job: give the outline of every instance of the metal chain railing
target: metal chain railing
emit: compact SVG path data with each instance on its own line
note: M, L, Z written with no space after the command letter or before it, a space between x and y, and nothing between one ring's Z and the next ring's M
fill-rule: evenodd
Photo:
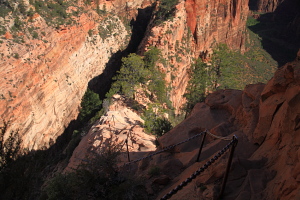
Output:
M237 138L238 137L234 136L230 143L229 143L214 156L208 161L200 168L196 171L189 177L184 181L179 184L178 186L173 189L168 193L161 198L160 200L164 200L168 199L173 195L175 194L181 189L189 183L210 166L219 158L232 146L236 146L237 142Z
M206 129L206 133L207 133L211 136L215 138L227 141L229 141L233 139L230 137L226 137L218 136L213 134L207 130Z
M145 159L149 158L153 156L161 153L165 151L167 151L181 144L185 143L202 135L207 132L205 131L203 132L202 132L191 137L185 140L173 145L171 145L162 149L162 150L156 152L144 157L140 158L124 164L124 166L129 165L133 163L135 163Z

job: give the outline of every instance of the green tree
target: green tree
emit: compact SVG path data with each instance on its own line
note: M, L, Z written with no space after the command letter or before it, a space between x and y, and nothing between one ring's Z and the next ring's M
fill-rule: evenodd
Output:
M88 88L87 89L82 99L80 112L79 116L79 120L82 122L87 122L92 115L96 113L96 112L100 110L102 102L101 101L99 98L99 95L94 92Z
M21 151L20 150L20 145L22 141L19 136L19 135L18 131L11 131L9 134L8 138L5 140L4 141L4 136L7 131L8 125L8 123L3 120L3 125L4 126L0 127L0 172L8 165L18 157Z
M115 81L112 86L112 88L108 96L110 96L117 92L120 92L126 96L132 98L134 94L135 90L135 86L139 83L144 83L147 79L148 71L145 67L144 62L141 57L133 53L126 57L127 58L122 58L122 65L120 70L117 75L113 78Z
M148 51L144 53L144 57L143 59L145 63L146 67L151 68L149 69L154 69L156 62L162 57L161 54L160 50L158 48L151 46Z
M215 71L215 82L217 86L218 84L218 88L223 89L227 88L234 89L242 89L247 83L247 79L246 74L250 75L251 74L250 70L247 74L245 66L247 65L243 55L242 55L238 52L233 51L228 48L226 44L220 44L214 51L212 57L212 65Z
M212 72L211 67L201 61L201 59L198 59L194 65L192 65L189 73L191 78L190 79L188 83L188 85L186 89L186 93L184 95L187 101L184 109L188 114L192 109L196 103L204 101L206 95L206 91L211 87L213 83L212 78Z
M162 113L160 109L159 110L159 105L148 105L148 109L144 111L143 117L144 121L144 125L146 132L150 133L159 137L163 135L165 133L172 129L172 126L169 120L164 117L162 117ZM156 112L152 111L154 110L158 110Z
M110 141L108 145L99 152L90 152L91 157L87 158L88 162L81 165L75 170L71 172L57 175L47 183L44 189L44 199L54 200L61 199L88 199L125 200L140 200L147 199L145 192L145 188L142 181L135 177L129 174L127 170L124 172L118 169L117 162L118 164L118 155L120 154L121 146L114 145Z
M148 51L144 53L144 61L146 66L149 70L150 74L150 81L148 84L148 88L151 93L155 94L155 95L157 99L160 103L167 103L167 105L171 105L168 98L167 97L167 91L165 78L165 74L161 72L159 68L156 65L157 62L162 62L162 58L161 51L155 47L150 47Z
M174 13L176 9L176 7L174 7L178 4L178 0L162 0L161 2L160 0L159 8L157 12L155 13L156 17L156 24L159 24L173 17Z

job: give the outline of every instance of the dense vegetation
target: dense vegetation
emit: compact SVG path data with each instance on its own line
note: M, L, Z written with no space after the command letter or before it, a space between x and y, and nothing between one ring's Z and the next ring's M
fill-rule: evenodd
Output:
M141 181L128 174L117 170L117 156L121 150L117 147L112 146L107 151L94 153L94 157L89 158L89 162L66 174L60 174L61 170L65 167L73 151L80 141L85 130L75 130L69 140L64 141L65 146L59 147L55 146L49 151L36 151L18 158L20 139L16 132L9 133L8 139L4 141L3 136L7 129L3 126L0 137L0 198L5 199L145 199L145 189ZM165 75L157 68L157 62L163 62L162 56L158 48L151 48L142 56L133 53L122 59L122 66L115 77L112 87L103 103L104 110L101 110L101 102L98 95L88 88L82 100L80 113L78 118L82 124L98 118L104 113L110 98L117 93L123 95L134 102L137 91L153 102L144 109L139 105L133 104L132 107L142 114L145 121L144 126L146 131L160 137L172 128L171 115L167 119L164 114L172 109L165 81ZM270 78L277 65L262 48L258 36L249 31L251 39L247 45L248 51L244 54L230 50L224 45L218 46L214 51L210 63L204 63L199 59L195 61L190 70L190 79L185 96L187 100L185 111L190 112L195 104L204 100L207 94L211 91L225 88L242 89L246 84L260 82L264 82ZM32 38L37 40L40 36L34 27L27 26L23 19L27 17L31 18L36 13L42 16L49 25L59 28L60 25L73 23L72 16L77 15L81 12L80 8L67 12L72 1L55 0L51 1L37 1L31 0L30 4L35 10L31 9L21 0L16 10L12 7L16 0L9 0L0 2L0 17L5 17L11 13L14 17L12 30L16 32L26 29ZM157 25L173 17L178 0L162 0L155 15ZM118 21L114 18L104 18L103 23L107 26L99 26L99 34L104 40L111 35ZM6 32L6 27L0 25L0 36ZM149 174L159 174L159 168L154 168ZM98 14L105 14L106 10L100 10L98 5L97 10ZM257 25L257 21L252 19L249 23L253 26ZM89 36L93 36L93 30L89 30ZM14 54L15 59L19 59L19 54ZM85 2L88 6L92 1L86 0ZM96 114L95 119L90 118ZM57 169L57 173L51 174Z
M75 170L64 174L58 173L55 177L48 181L43 191L43 195L41 199L55 200L60 199L96 199L119 200L125 200L146 199L145 187L143 184L142 180L135 177L127 171L120 171L117 166L118 161L116 157L120 154L121 146L115 146L112 144L108 144L108 148L104 149L100 152L91 152L93 156L89 158L87 163L81 165Z
M292 28L293 26L291 20L288 16L289 14L286 15L276 16L271 13L262 14L261 12L258 19L249 16L247 21L247 25L250 31L251 30L250 34L250 38L257 37L259 38L259 46L267 51L269 55L272 55L273 59L277 61L279 66L281 66L288 62L292 61L295 55L299 49L299 39L297 39L296 32L298 31L293 31Z
M87 89L82 99L81 104L80 112L78 118L80 121L80 122L84 124L84 123L88 122L90 118L94 116L102 107L102 102L99 98L99 95L92 91L91 89L87 88Z
M163 112L160 110L171 109L172 106L168 96L166 85L164 78L165 75L158 69L156 63L161 61L162 57L160 51L156 48L152 47L145 53L144 58L136 54L130 54L129 56L122 59L122 65L120 70L117 75L112 79L116 81L112 84L112 86L110 90L106 96L110 99L113 95L118 93L124 95L126 98L134 100L136 92L140 92L151 100L156 105L154 110L153 105L149 105L147 110L140 110L143 114L145 122L144 126L148 132L160 136L164 133L168 132L172 128L171 124L167 119L163 117Z
M162 0L160 1L159 2L159 6L157 12L155 14L156 19L155 21L156 25L158 25L167 20L172 19L172 18L174 15L176 8L174 7L178 4L178 0Z
M243 54L239 52L231 50L224 44L222 44L215 48L210 63L203 63L200 58L192 66L190 72L190 80L187 87L185 95L187 102L183 109L188 113L189 113L196 103L203 101L208 93L215 90L228 88L233 89L243 89L246 85L261 82L267 82L272 76L278 64L259 46L258 38L253 38L249 44L249 50ZM250 32L249 34L254 34Z
M6 131L7 133L8 124L10 123L3 121L3 123L1 127L0 128L0 172L1 172L9 165L15 160L17 159L17 158L21 153L20 145L22 141L20 138L18 131L10 131L9 135L7 139L4 139Z

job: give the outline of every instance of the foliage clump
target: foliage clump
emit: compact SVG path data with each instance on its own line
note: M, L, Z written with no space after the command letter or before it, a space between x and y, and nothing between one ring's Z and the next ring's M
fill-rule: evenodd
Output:
M112 79L115 81L106 96L110 98L117 93L124 95L126 98L134 100L137 91L142 88L142 92L148 96L151 101L155 104L158 109L162 109L165 107L171 110L172 106L168 96L168 92L166 87L165 76L160 70L157 66L157 62L161 62L161 53L158 49L154 47L150 47L148 51L144 54L144 58L136 54L131 54L127 57L122 59L122 65L116 76ZM149 109L144 110L143 117L145 121L145 130L149 133L151 133L157 136L161 136L164 133L168 132L172 127L171 123L163 116L162 112L157 112L153 110L153 106L149 105Z
M176 7L174 7L178 4L178 0L161 0L159 4L159 7L157 12L155 13L156 21L155 20L156 25L158 25L165 21L172 19L176 10Z
M149 51L145 53L144 58L134 53L130 54L126 58L122 58L122 65L116 76L112 79L115 81L112 85L111 89L106 96L109 98L114 94L119 93L124 95L129 98L133 98L134 100L134 95L140 85L152 94L148 95L152 97L152 100L157 101L161 103L166 103L168 100L166 85L164 78L164 74L159 70L155 63L160 60L159 58L161 57L160 52L157 48L152 47Z
M101 108L102 102L99 97L99 95L91 90L88 87L82 99L81 103L81 107L79 117L78 117L79 119L82 123L86 123L92 116L96 114L96 112L100 110Z
M120 171L117 166L118 159L117 159L121 149L120 146L109 143L107 147L100 152L91 152L92 155L85 164L80 165L77 169L65 174L59 173L46 184L47 185L44 189L43 194L43 199L53 200L60 199L96 199L119 200L125 200L146 199L145 193L145 188L141 180L138 179L129 173Z
M183 108L188 114L190 112L196 103L204 101L207 94L218 89L243 89L247 84L251 84L259 82L266 82L271 78L276 68L276 62L267 56L254 56L257 55L264 55L264 52L256 49L251 49L244 54L231 50L224 44L221 44L215 48L211 58L211 63L205 63L199 58L191 67L189 75L191 76L184 97L186 98L187 102Z
M21 151L20 149L20 145L22 141L19 136L19 135L18 131L11 131L7 139L4 138L7 131L8 125L8 123L4 121L3 120L3 125L4 126L0 127L0 172L19 156Z
M171 122L163 116L163 112L159 110L159 106L157 105L148 105L148 109L145 110L143 116L144 122L145 120L144 127L146 132L149 133L150 133L158 137L162 136L163 134L168 132L169 131L173 128Z
M204 101L205 98L207 93L208 89L213 89L212 86L214 85L213 80L213 76L214 70L213 72L212 66L208 65L205 63L200 60L202 59L198 59L191 67L189 72L190 78L184 96L185 97L187 101L184 110L188 113L191 111L196 103Z

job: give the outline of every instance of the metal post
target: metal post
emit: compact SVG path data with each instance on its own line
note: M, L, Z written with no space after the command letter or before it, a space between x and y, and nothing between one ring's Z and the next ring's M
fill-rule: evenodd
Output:
M231 148L230 153L228 160L226 169L224 177L222 184L222 185L219 197L218 199L221 199L223 195L225 188L227 180L231 165L233 156L234 155L234 151L236 146L238 142L237 138L234 135L233 138L234 142Z
M202 142L200 148L199 147L199 152L197 157L196 162L199 162L199 160L202 150L206 136L206 133L208 132L205 131L202 138Z
M130 162L130 159L128 147L128 139L126 139L125 142L126 142L127 150L128 162Z

